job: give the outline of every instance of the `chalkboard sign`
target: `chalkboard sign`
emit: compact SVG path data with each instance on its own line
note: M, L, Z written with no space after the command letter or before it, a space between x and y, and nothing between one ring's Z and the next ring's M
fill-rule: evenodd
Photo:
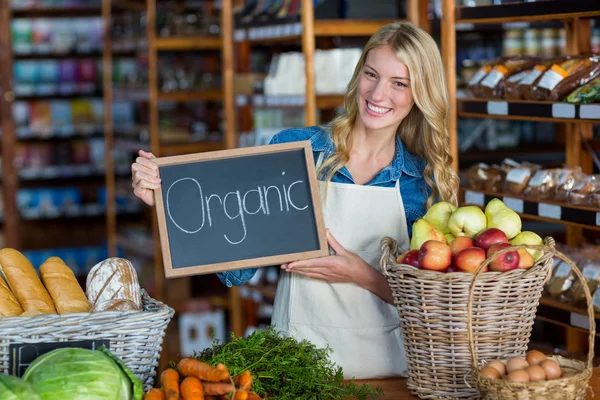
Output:
M103 345L109 348L109 340L83 340L80 341L46 342L32 343L13 343L9 345L9 359L8 370L10 375L21 377L29 365L38 357L53 350L60 348L82 348L94 350Z
M162 187L155 191L156 208L166 277L177 277L280 264L298 260L326 256L328 252L312 150L309 141L298 142L160 158L153 160L158 164Z

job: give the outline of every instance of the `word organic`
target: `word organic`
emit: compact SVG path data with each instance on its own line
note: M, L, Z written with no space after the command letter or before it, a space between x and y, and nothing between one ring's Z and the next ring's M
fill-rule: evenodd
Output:
M289 184L273 185L260 185L245 191L235 190L225 193L205 193L200 182L192 177L185 177L175 181L168 187L166 197L166 208L169 218L174 225L183 232L189 234L199 233L206 226L210 228L219 224L219 216L223 215L229 220L239 222L238 232L231 232L223 235L226 241L233 245L242 243L247 236L246 216L259 214L269 216L279 213L287 213L306 210L309 206L294 198L294 185L303 184L303 180L296 180ZM186 195L196 191L200 199L198 206L200 210L201 219L199 226L184 228L185 221L176 221L171 211L172 207L177 207L176 203L170 200L171 190L179 185L186 185ZM281 175L286 175L284 170Z

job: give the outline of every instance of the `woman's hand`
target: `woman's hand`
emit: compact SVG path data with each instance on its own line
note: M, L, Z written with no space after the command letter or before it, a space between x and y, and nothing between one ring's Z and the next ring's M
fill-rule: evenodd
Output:
M366 268L373 268L357 255L345 249L333 236L327 229L327 238L329 246L335 251L335 255L328 256L306 260L297 261L282 265L281 268L289 272L297 273L315 279L320 279L332 283L342 283L349 282L360 283L356 280L363 275Z
M160 184L161 180L158 171L158 165L149 160L156 158L153 154L140 150L136 162L132 166L132 186L134 190L134 194L148 205L153 206L154 204L154 190L160 188Z
M370 265L357 255L345 249L331 234L327 229L327 237L329 246L335 251L335 255L307 260L297 261L287 264L282 265L281 268L286 271L303 275L310 278L324 280L330 283L354 283L360 287L370 291L388 303L393 305L394 301L393 294L384 275Z

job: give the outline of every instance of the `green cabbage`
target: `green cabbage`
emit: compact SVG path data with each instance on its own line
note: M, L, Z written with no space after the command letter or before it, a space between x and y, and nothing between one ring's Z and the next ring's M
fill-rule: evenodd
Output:
M23 379L31 384L42 400L141 400L143 393L141 381L136 377L118 360L105 349L96 351L79 348L60 348L47 353L39 357L31 363L24 374Z
M40 398L34 391L29 383L17 377L1 374L0 375L0 399L5 400L40 400Z

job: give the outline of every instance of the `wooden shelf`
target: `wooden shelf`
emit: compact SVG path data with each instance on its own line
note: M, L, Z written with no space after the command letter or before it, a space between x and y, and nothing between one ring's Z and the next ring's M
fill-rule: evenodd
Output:
M220 36L201 36L195 37L180 37L156 38L151 46L156 50L162 51L203 50L220 50L222 44L222 40Z
M15 60L27 60L50 59L83 59L98 58L102 56L102 52L98 50L94 50L96 51L84 52L73 51L62 53L51 52L49 53L14 53L13 58Z
M162 156L183 154L187 154L222 150L226 148L222 142L199 142L197 143L188 143L166 144L160 144L160 155Z
M585 308L571 305L547 296L542 296L539 303L536 318L543 321L569 329L573 329L585 332L589 332L589 321L587 311ZM600 323L600 314L595 312L594 317L596 324ZM600 332L595 335L600 337Z
M184 102L191 101L221 101L223 97L222 91L218 90L203 90L199 91L185 91L163 92L159 92L158 97L158 101Z
M12 18L23 18L42 17L46 18L65 17L83 17L88 16L101 17L101 8L97 7L60 7L58 8L42 8L12 9Z
M286 95L276 96L254 95L250 96L246 95L236 95L236 105L240 107L249 106L256 108L281 108L294 107L299 108L305 106L305 95ZM342 95L317 95L316 100L316 106L320 109L334 109L339 106L343 106L344 96Z
M457 105L458 117L490 118L516 120L526 120L544 122L567 122L600 123L600 104L581 104L558 102L518 101L512 101L485 99L458 99Z
M521 196L504 193L496 193L466 188L461 190L460 198L463 204L477 205L483 207L490 201L495 198L502 200L507 206L515 211L525 218L548 222L565 224L590 229L600 229L600 208L559 203L549 200L537 201Z
M475 24L484 23L501 23L521 21L534 22L543 21L562 20L572 18L586 18L600 16L600 3L596 0L548 0L529 3L520 3L497 5L470 7L466 6L456 7L456 23L471 23Z
M314 21L315 31L315 36L319 37L334 36L370 36L380 28L390 23L400 21L397 19L378 19L374 20L338 19L318 19Z
M117 239L117 245L121 247L124 251L128 252L132 252L138 255L148 259L153 259L154 255L153 249L154 243L152 239L134 240L120 235Z

